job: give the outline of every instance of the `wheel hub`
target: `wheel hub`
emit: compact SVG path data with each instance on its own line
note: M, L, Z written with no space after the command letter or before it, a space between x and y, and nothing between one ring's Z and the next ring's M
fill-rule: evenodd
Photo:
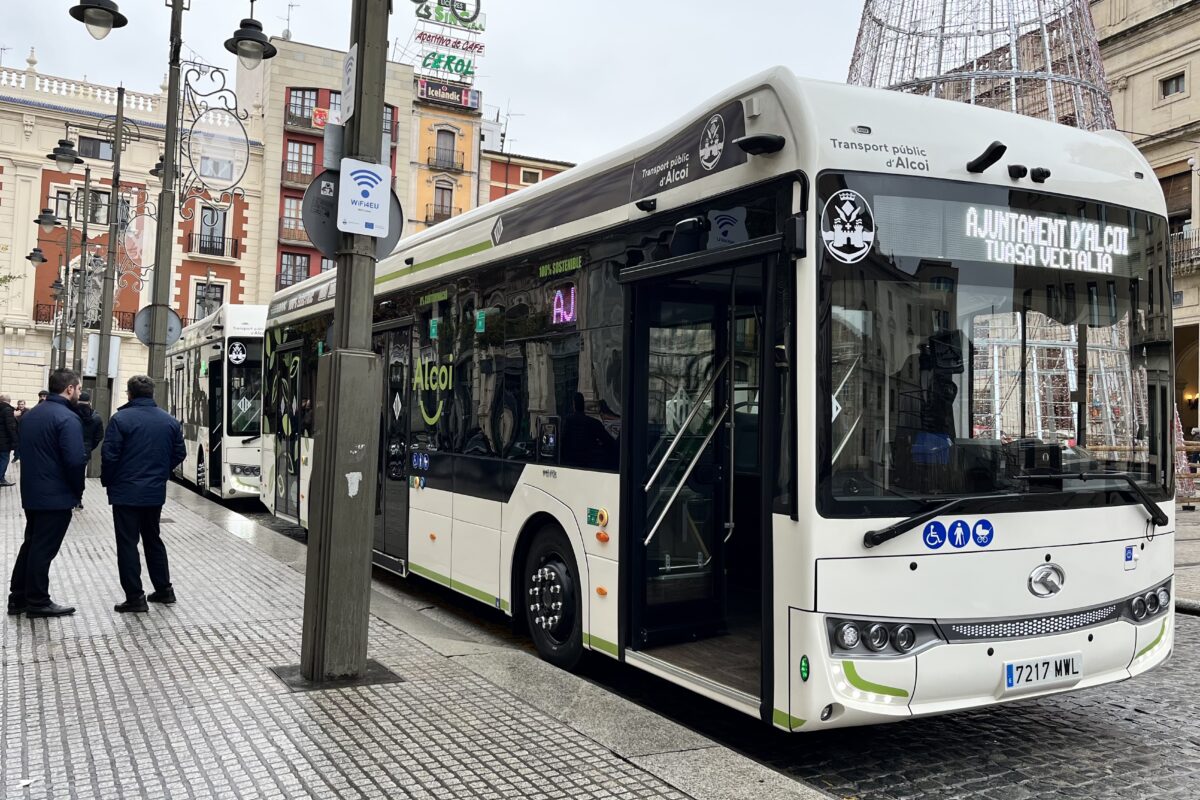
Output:
M532 623L556 638L558 633L567 626L564 622L564 605L566 588L569 584L569 578L561 564L550 562L537 568L529 578L530 618Z

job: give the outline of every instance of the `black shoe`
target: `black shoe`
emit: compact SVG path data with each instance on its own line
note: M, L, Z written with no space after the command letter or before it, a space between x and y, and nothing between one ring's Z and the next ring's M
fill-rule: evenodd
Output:
M15 482L7 481L2 481L4 482L0 482L0 487L9 487L14 486L17 484Z
M23 614L26 610L26 606L22 604L20 605L14 604L10 602L8 605L8 615L13 616Z
M114 611L123 613L132 612L148 612L147 600L144 594L135 599L125 601L114 606Z
M150 603L172 604L176 602L176 598L172 587L164 590L157 590L153 592L146 598Z
M30 618L43 617L54 617L70 615L75 613L76 609L73 607L61 605L52 602L45 606L28 606L26 609L26 616Z

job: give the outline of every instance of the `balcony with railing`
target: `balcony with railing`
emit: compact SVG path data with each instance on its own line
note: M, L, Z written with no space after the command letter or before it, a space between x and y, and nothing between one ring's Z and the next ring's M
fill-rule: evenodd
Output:
M195 255L201 255L236 259L240 257L240 240L227 237L201 233L191 233L189 241L189 253Z
M285 126L299 129L307 131L316 129L313 123L313 108L301 105L289 105L285 108Z
M1187 275L1196 274L1200 269L1200 228L1170 234L1170 252L1173 275Z
M449 219L462 213L462 209L435 203L426 205L425 224L434 224Z
M315 174L312 162L291 161L285 160L282 165L282 181L286 184L293 184L301 188L306 188L311 182Z
M464 152L436 147L429 147L427 154L427 164L431 167L437 169L460 171L464 170Z
M280 219L279 228L279 238L284 241L301 243L307 246L310 241L302 222L301 218L284 217Z
M38 326L56 326L60 324L59 307L54 304L38 304L35 306L34 323ZM135 312L113 311L113 331L133 332ZM100 326L99 320L85 320L84 328L91 331L99 330ZM68 315L68 326L73 325L73 313Z

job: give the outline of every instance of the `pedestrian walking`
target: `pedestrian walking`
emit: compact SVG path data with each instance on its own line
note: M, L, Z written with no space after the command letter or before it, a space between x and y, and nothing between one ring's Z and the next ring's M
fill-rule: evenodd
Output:
M104 425L90 404L90 393L85 391L80 393L79 399L75 410L80 416L85 446L90 454L98 447L103 439ZM82 498L76 510L83 510Z
M14 446L12 462L19 463L19 440L20 422L21 418L27 410L26 401L22 399L17 401L16 407L14 410L14 417L17 423L18 433L17 447Z
M84 487L84 469L88 461L79 418L72 408L78 397L80 384L78 375L69 369L59 369L50 374L48 399L26 413L21 422L24 441L20 488L26 519L25 536L17 557L10 582L8 609L9 615L24 612L30 617L60 616L74 613L75 607L53 603L49 591L49 567L59 550Z
M148 610L147 602L172 603L176 600L170 578L167 552L160 533L160 518L165 499L167 481L173 469L185 459L186 452L180 425L171 415L157 407L153 397L154 383L147 375L135 375L127 383L128 402L111 417L102 448L102 483L106 488L113 513L119 576L126 600L114 606L117 612L144 612ZM147 568L154 591L147 597L143 591L138 543L140 539L144 548Z
M38 392L38 405L40 405L47 401L50 394L49 390L42 390Z
M9 487L16 484L7 480L6 474L13 453L17 448L19 438L17 420L10 396L6 394L0 394L0 487Z

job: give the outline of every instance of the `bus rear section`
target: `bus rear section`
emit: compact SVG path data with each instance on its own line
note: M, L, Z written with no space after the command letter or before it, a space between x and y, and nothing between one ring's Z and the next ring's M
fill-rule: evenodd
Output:
M1172 329L1165 219L1148 212L1037 191L890 175L827 173L817 179L822 293L816 346L816 501L796 523L813 534L777 542L776 561L814 565L788 600L786 688L791 708L775 720L783 727L804 730L942 713L1108 683L1138 675L1163 663L1172 651L1173 629Z

